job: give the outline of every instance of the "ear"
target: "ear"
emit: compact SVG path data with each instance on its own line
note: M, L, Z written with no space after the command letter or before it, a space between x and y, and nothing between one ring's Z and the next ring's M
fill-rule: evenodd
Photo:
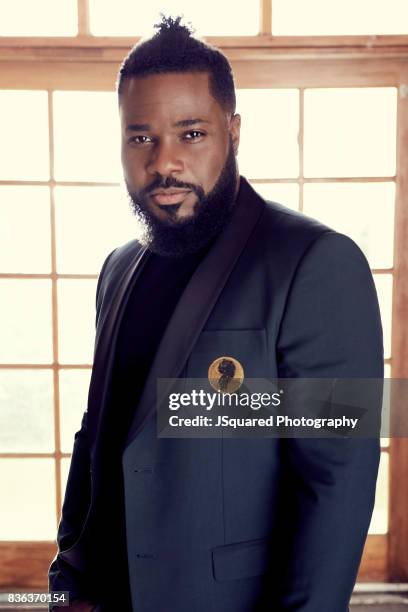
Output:
M234 114L230 120L230 131L232 139L233 147L235 155L237 156L240 139L241 116L238 114Z

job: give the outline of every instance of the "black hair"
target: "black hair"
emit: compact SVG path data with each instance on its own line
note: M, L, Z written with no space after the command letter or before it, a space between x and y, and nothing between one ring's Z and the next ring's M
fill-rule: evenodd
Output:
M231 67L225 55L218 49L192 36L194 31L185 25L180 25L181 15L175 18L167 17L161 13L162 22L153 26L159 30L151 38L142 41L135 45L123 62L118 75L117 88L119 99L123 90L123 84L128 79L147 76L154 74L194 72L209 72L209 91L226 112L234 114L236 103L234 83Z

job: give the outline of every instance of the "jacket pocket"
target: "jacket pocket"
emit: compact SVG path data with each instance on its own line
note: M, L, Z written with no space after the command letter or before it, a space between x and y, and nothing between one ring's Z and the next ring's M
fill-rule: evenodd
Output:
M212 551L212 559L213 573L215 580L220 581L252 577L260 575L267 571L270 548L270 541L267 539L258 539L216 547Z

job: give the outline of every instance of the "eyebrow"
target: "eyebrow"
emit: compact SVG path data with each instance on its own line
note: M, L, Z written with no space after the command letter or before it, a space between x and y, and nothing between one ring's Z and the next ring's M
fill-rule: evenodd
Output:
M173 124L173 127L187 127L203 123L211 123L210 121L200 118L187 118L189 119L184 119L177 122ZM149 123L142 124L135 123L127 125L126 130L129 131L142 131L149 130L151 127Z

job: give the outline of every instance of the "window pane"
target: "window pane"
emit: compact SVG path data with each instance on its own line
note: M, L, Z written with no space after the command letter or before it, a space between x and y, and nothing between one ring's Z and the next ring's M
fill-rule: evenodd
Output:
M335 1L315 0L273 0L272 28L275 35L338 35L403 34L408 33L408 4L406 0L390 0L373 2L373 0L339 0Z
M164 11L166 15L183 15L183 24L191 21L197 36L204 35L256 35L259 30L259 2L251 2L247 0L238 3L234 0L224 0L220 2L193 3L189 0L167 0ZM150 36L153 32L153 25L161 21L159 13L163 11L163 0L151 0L147 3L135 2L135 0L117 0L113 3L102 0L90 0L90 21L91 33L95 35L122 36Z
M0 284L0 299L2 314L0 321L0 363L52 363L51 291L51 282L47 279L1 279Z
M304 174L308 177L345 177L396 176L396 126L397 88L340 88L338 89L317 89L305 91L304 144Z
M82 417L87 407L88 392L91 373L91 369L62 369L59 373L60 413L61 448L62 452L72 453L74 435L80 428Z
M0 251L0 270L5 273L49 273L51 269L50 205L49 189L45 187L13 186L0 186L0 243L2 247Z
M375 505L369 529L369 534L385 534L388 530L388 493L389 481L388 477L389 471L389 457L387 452L382 452L380 462L376 491Z
M249 178L290 178L297 177L299 172L298 157L299 99L298 91L293 89L238 89L237 94L237 111L242 116L241 134L238 159L240 172Z
M80 279L76 280L68 279L60 279L57 284L58 288L59 356L59 363L80 364L92 363L95 333L95 309L96 279Z
M18 458L14 459L0 458L0 488L3 493L0 508L0 540L55 540L56 528L55 495L55 473L54 460L45 458L31 459Z
M386 359L391 357L391 332L392 310L392 274L375 274L374 279L379 300L384 337L384 358Z
M8 2L4 1L0 3L0 36L74 36L77 32L77 0L65 0L56 2L55 0L12 0Z
M22 370L0 369L0 411L2 424L0 430L0 452L54 452L53 387L53 379L52 370Z
M117 99L116 94L112 92L94 92L58 91L53 93L54 115L54 132L55 176L57 180L76 181L93 181L112 182L119 181L122 176L120 165L120 134Z
M118 246L140 235L140 230L122 189L118 187L59 187L55 189L57 250L57 269L59 273L99 273L104 260L111 251Z
M395 183L333 183L319 184L304 184L304 212L339 231L348 235L358 244L365 254L372 268L391 268L393 263L394 206L395 196Z
M47 92L41 91L25 91L3 90L0 94L0 106L1 110L0 117L0 180L49 180L49 147L48 124L48 101Z
M257 183L253 185L254 189L267 200L272 200L295 210L299 210L299 188L298 184L274 183Z

